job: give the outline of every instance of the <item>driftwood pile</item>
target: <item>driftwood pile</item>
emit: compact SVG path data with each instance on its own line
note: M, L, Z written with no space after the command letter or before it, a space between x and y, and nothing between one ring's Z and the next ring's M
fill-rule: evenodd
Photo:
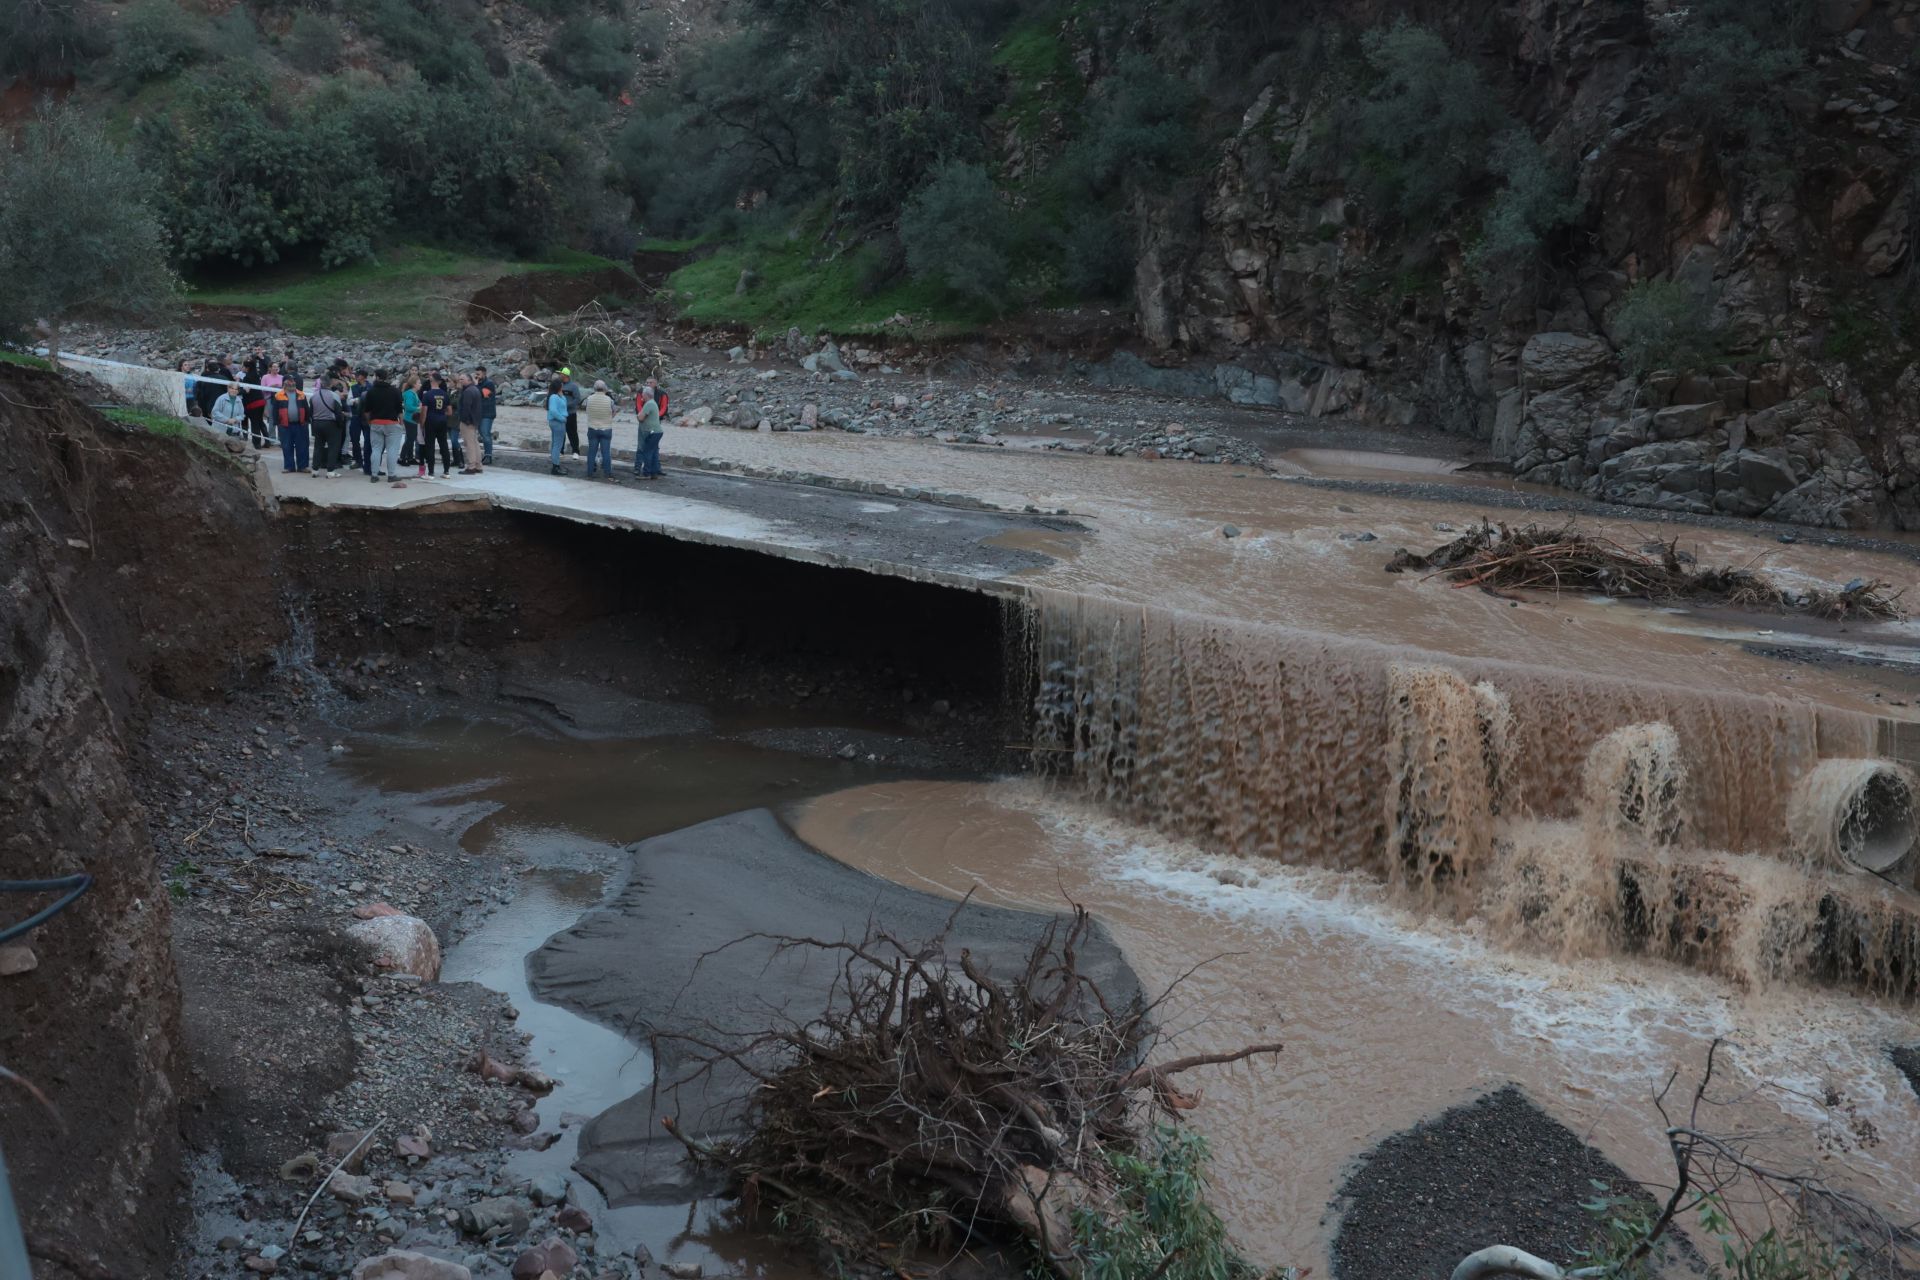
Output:
M811 1023L774 1028L743 1038L662 1033L698 1063L678 1084L720 1068L741 1069L756 1082L739 1136L705 1141L669 1118L661 1121L697 1161L726 1171L744 1205L807 1233L834 1255L895 1267L907 1252L1025 1240L1060 1276L1079 1277L1086 1269L1074 1243L1084 1214L1119 1216L1114 1158L1145 1152L1144 1120L1156 1110L1171 1115L1195 1104L1172 1083L1185 1069L1279 1052L1277 1043L1147 1065L1153 1006L1136 998L1116 1008L1077 966L1092 921L1078 908L1033 948L1023 971L1007 980L983 973L965 948L954 962L940 941L913 947L879 932L858 943L776 938L777 945L835 955L840 968L828 1009Z
M664 377L667 371L667 358L651 334L618 319L598 303L589 303L568 316L546 324L518 311L507 320L510 331L529 336L529 354L534 362L550 368L570 367L611 373L627 387L637 386L649 376Z
M1388 573L1419 571L1446 577L1457 587L1477 586L1497 592L1531 590L1592 594L1666 602L1684 601L1718 603L1737 608L1800 612L1831 620L1890 620L1905 616L1889 583L1858 578L1842 587L1795 590L1782 587L1746 567L1701 568L1672 540L1631 550L1605 538L1579 532L1570 525L1554 528L1486 523L1420 556L1401 548L1385 566Z

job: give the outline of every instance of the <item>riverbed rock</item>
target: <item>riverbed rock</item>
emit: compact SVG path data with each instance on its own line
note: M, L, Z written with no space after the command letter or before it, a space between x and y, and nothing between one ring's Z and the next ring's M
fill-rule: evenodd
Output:
M328 1193L338 1200L351 1205L360 1205L372 1198L375 1188L373 1180L367 1176L350 1174L342 1169L332 1174L327 1185Z
M457 1220L462 1231L468 1234L485 1237L496 1235L516 1235L526 1230L531 1218L531 1207L525 1199L503 1196L482 1199L457 1211Z
M440 947L431 927L424 920L408 915L391 915L360 921L348 927L347 934L370 951L375 964L381 968L412 974L426 981L437 981L441 965Z
M330 1167L336 1164L348 1174L357 1174L363 1171L371 1143L367 1143L367 1130L344 1130L329 1135L325 1144L325 1156ZM283 1169L282 1176L289 1176L287 1169Z
M396 1249L376 1257L366 1259L357 1264L351 1274L351 1280L472 1280L472 1272L464 1265L409 1250Z
M529 1196L535 1205L545 1207L564 1203L568 1195L568 1186L566 1178L558 1173L548 1172L537 1176L530 1185Z
M27 944L12 944L0 947L0 977L8 977L28 973L37 968L39 963L36 953Z
M690 427L704 426L714 421L715 411L711 405L702 405L694 408L676 420L675 425Z

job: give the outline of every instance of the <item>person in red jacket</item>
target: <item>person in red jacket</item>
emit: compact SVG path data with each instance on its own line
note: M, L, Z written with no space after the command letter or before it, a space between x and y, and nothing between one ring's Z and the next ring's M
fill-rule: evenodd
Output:
M270 401L270 416L279 433L283 455L283 471L288 473L309 471L310 438L307 401L297 376L285 379Z
M644 402L648 391L651 391L661 419L668 417L668 393L658 385L657 378L649 375L642 390L636 393L635 404L636 416L644 416Z

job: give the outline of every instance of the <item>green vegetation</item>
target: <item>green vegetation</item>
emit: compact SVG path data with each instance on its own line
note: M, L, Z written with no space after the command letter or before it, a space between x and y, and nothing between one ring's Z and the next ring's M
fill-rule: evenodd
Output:
M37 322L47 325L50 353L58 355L63 320L92 309L151 316L165 313L178 303L178 280L170 269L162 229L146 199L148 184L132 161L104 137L98 125L69 108L53 107L43 111L0 151L0 281L0 339L24 336Z
M205 28L173 0L137 0L120 19L115 42L114 63L116 74L130 89L181 70L206 56Z
M586 199L584 146L564 125L569 106L543 78L523 68L498 87L488 80L466 90L431 89L417 81L388 86L343 77L304 100L289 104L265 75L241 72L186 88L167 115L143 119L135 132L141 152L160 177L160 208L180 259L190 264L228 262L250 267L310 253L326 268L370 258L382 242L425 241L478 248L517 258L533 258L568 240L591 242L602 211ZM315 162L322 157L338 160L320 171Z
M50 371L55 367L47 360L34 354L0 348L0 362L25 367Z
M881 250L867 245L834 258L819 257L811 243L781 236L723 250L674 272L667 285L688 318L699 322L747 326L768 337L795 325L808 334L821 330L850 335L900 330L887 322L897 314L906 316L916 337L950 336L974 330L992 314L983 308L959 302L940 286L908 281L886 283ZM751 271L753 283L743 292L735 292L743 271Z
M1857 360L1869 354L1883 335L1884 329L1865 308L1843 305L1834 309L1822 345L1822 354L1832 360Z
M1109 1153L1108 1160L1116 1178L1115 1207L1099 1213L1079 1209L1074 1216L1075 1251L1089 1280L1137 1280L1156 1276L1168 1280L1250 1280L1260 1272L1231 1246L1219 1216L1206 1202L1208 1149L1205 1139L1194 1131L1163 1125L1154 1129L1148 1149L1142 1155Z
M1006 311L1012 225L983 165L956 162L943 168L909 201L901 216L900 234L914 278L942 285L953 293L996 312Z
M568 82L587 86L606 94L617 93L632 77L634 45L633 35L625 24L584 16L568 20L554 34L543 55L543 63L554 75Z
M1818 88L1813 83L1809 47L1813 33L1814 8L1799 0L1696 0L1661 20L1655 28L1668 71L1664 79L1674 106L1688 122L1705 131L1721 157L1737 171L1764 176L1781 167L1788 143L1799 129L1798 104Z
M1401 19L1392 26L1368 32L1363 41L1366 61L1376 79L1374 89L1355 109L1355 122L1364 159L1360 179L1374 205L1407 221L1426 226L1443 219L1468 198L1487 175L1494 139L1510 124L1472 61L1456 57L1439 34Z
M0 4L0 78L29 74L49 79L71 74L104 55L110 49L107 31L93 0L3 0Z
M308 267L287 267L250 273L239 287L206 286L192 291L193 302L242 307L267 312L293 332L351 337L392 337L437 331L459 324L467 296L504 275L546 271L575 274L617 266L613 261L574 251L562 251L531 262L472 256L445 250L414 247L392 250L373 261L325 272Z
M151 435L175 440L191 448L203 449L232 465L242 465L223 448L218 437L205 426L172 415L134 407L114 406L102 410L102 416L121 425L142 430Z
M1470 251L1470 263L1485 282L1537 256L1545 240L1556 229L1577 220L1584 207L1574 192L1570 173L1554 163L1524 130L1513 129L1496 141L1491 158L1491 168L1505 180L1489 207L1479 237Z
M1613 336L1628 372L1639 377L1657 369L1682 370L1717 362L1725 356L1721 338L1712 327L1708 300L1696 290L1675 281L1646 279L1630 288L1613 318Z

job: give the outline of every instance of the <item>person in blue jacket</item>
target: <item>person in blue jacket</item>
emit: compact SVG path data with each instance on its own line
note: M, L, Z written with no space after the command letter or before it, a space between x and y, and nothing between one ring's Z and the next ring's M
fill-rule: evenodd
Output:
M550 467L551 474L558 475L566 474L560 463L563 447L566 442L567 425L570 411L570 401L563 391L563 384L558 378L549 383L546 405L546 414L551 436Z

